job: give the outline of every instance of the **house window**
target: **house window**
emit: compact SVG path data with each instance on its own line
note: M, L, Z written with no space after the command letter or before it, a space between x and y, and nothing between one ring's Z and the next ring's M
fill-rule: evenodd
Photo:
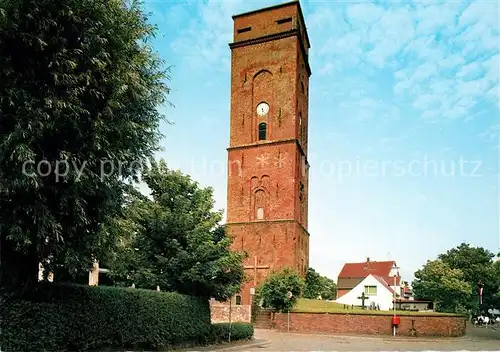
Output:
M364 286L364 293L367 295L376 295L377 293L377 286Z
M241 305L241 297L242 296L238 295L236 297L236 305Z
M266 137L267 127L266 123L263 122L259 124L258 128L259 136L259 140L266 140Z

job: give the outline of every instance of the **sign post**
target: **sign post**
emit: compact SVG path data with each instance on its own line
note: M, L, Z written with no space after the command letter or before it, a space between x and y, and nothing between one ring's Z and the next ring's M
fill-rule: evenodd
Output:
M290 329L290 306L288 307L287 318L287 323L288 321L287 328L288 333ZM288 291L287 293L287 297L290 301L293 296L293 295L291 291Z
M252 307L254 303L255 289L255 287L251 287L250 290L250 306Z
M255 287L251 287L250 290L250 318L253 323L253 318L251 318L255 316L253 314L254 304L256 305L256 303L254 303L255 291Z
M229 303L229 327L228 338L228 342L231 342L231 328L232 306L232 296Z
M479 309L481 312L481 308L483 301L482 303L483 292L484 284L481 282L478 283L479 299Z

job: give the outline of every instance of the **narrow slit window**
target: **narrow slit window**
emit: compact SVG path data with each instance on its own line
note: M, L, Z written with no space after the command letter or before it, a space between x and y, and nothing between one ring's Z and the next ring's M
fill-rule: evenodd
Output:
M264 209L260 207L257 210L257 220L263 220L264 218Z
M303 133L302 116L300 112L299 114L299 138L301 142L303 138Z
M242 296L238 295L236 297L236 305L241 305L241 297Z
M281 19L276 21L278 25L279 24L282 24L287 23L292 21L292 18L290 17L288 18Z
M239 29L237 30L238 34L240 34L246 32L251 31L251 27L244 27L246 28Z
M266 123L263 122L259 124L258 129L259 140L266 140L267 127Z

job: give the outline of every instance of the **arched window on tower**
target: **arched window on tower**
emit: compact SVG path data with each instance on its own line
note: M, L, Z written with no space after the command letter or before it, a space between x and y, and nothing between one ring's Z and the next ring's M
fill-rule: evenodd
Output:
M263 122L259 124L258 128L259 140L266 140L267 124L264 122Z
M256 220L264 220L265 216L264 212L265 198L265 194L263 190L257 190L255 193L255 216Z

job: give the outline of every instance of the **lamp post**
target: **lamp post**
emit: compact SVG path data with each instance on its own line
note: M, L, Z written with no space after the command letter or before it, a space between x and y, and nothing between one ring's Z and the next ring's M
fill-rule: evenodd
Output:
M394 279L393 300L393 319L392 323L393 327L393 336L396 336L396 327L399 323L398 319L396 315L396 279L399 272L399 268L394 261L392 268L391 266L391 275L392 275Z

